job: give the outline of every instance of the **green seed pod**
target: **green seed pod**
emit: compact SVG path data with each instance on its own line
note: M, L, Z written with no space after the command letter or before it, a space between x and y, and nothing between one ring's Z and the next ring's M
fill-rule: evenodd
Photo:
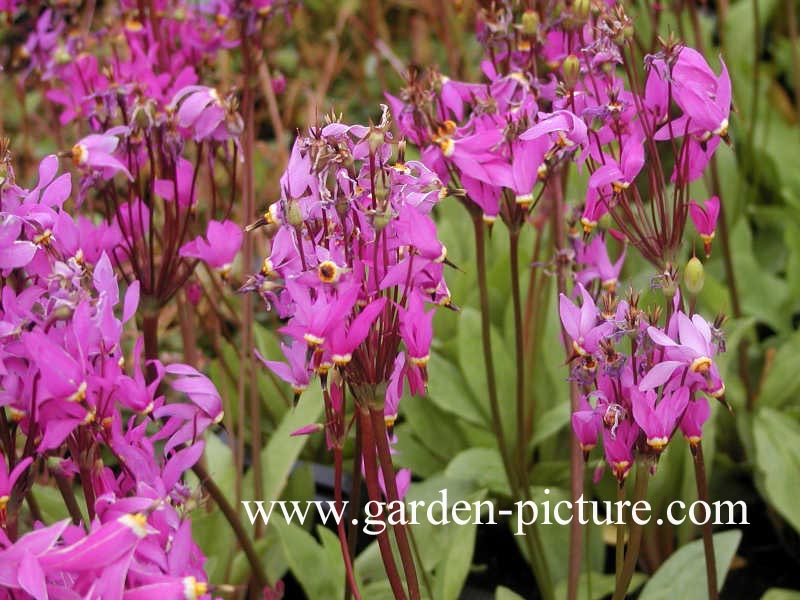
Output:
M693 256L688 262L684 270L684 282L689 293L693 295L698 295L704 286L704 267L702 263L698 258Z
M286 221L293 227L297 228L301 226L303 222L303 218L301 209L297 200L291 199L286 202Z
M371 152L375 152L383 145L385 140L383 131L379 129L371 129L370 134L369 132L368 142Z
M568 89L574 89L578 81L580 74L580 62L577 56L571 54L565 58L562 66L563 70L564 82Z
M527 36L537 36L540 24L540 19L538 13L532 10L527 10L522 14L521 27L522 33Z
M591 6L590 0L575 0L573 7L574 16L581 21L584 22L589 19L588 18Z

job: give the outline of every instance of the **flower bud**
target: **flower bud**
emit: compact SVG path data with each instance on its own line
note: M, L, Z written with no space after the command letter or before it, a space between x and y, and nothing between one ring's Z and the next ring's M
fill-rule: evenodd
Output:
M577 84L580 73L580 63L578 57L572 54L571 54L565 58L562 66L565 85L568 89L573 90Z
M301 226L303 222L302 212L298 201L294 199L291 199L286 202L286 220L288 224L295 228L297 228Z
M591 6L590 0L575 0L573 7L573 11L575 18L583 22L587 21L589 14Z
M384 132L379 129L371 129L368 137L368 141L369 147L371 152L376 152L384 143Z
M532 10L527 10L522 14L521 25L521 30L524 35L533 37L538 34L540 23L540 19L538 13Z
M702 263L697 257L693 256L688 262L684 270L684 282L689 293L693 295L698 295L704 286L704 268Z

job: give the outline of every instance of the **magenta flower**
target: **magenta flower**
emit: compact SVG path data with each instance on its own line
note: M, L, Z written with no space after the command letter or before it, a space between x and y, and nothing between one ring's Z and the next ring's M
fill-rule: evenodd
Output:
M297 342L291 345L281 344L281 348L285 357L287 358L288 364L278 361L272 361L265 359L256 349L255 354L274 374L284 381L290 384L297 398L304 391L308 388L312 372L307 365L307 348L305 344L301 342Z
M221 222L211 220L208 224L206 236L200 236L182 246L179 252L180 256L201 259L211 267L219 271L225 276L229 273L232 263L242 244L243 234L241 227L232 221L228 220Z
M117 148L119 141L117 134L124 133L125 128L115 128L103 134L92 134L83 138L72 147L71 154L74 164L91 170L98 170L104 179L110 179L118 172L122 172L129 180L133 181L133 177L128 169L121 161L112 155Z
M720 209L720 201L717 196L713 196L702 205L693 200L690 201L689 212L691 218L697 229L704 244L704 248L706 257L710 257L712 242L715 236L715 231Z
M621 482L626 478L633 464L634 459L633 448L640 431L634 422L623 419L615 429L603 428L603 441L606 460L617 480Z
M19 461L9 473L5 458L0 455L0 514L3 514L6 506L10 498L11 491L15 483L32 462L32 457L25 458Z
M565 294L560 295L559 311L562 323L573 344L573 349L577 357L595 353L598 349L600 341L612 333L614 329L613 325L599 318L599 312L592 297L582 285L577 284L584 301L579 309Z
M689 390L685 387L680 387L670 393L665 393L657 403L657 394L652 389L645 392L638 392L635 388L631 388L633 415L636 422L645 433L647 445L656 452L660 452L665 448L686 408L689 401Z
M366 338L375 320L386 304L386 297L380 297L362 309L358 315L346 328L342 321L331 329L329 337L324 346L330 352L333 363L339 366L345 365L352 360L352 353Z
M716 350L709 325L700 315L695 314L691 319L682 312L677 312L673 317L676 325L680 344L660 330L651 326L647 330L649 336L657 344L665 348L664 360L654 365L640 383L639 389L643 391L653 389L672 380L677 385L676 377L685 380L686 385L695 385L716 399L724 396L725 386L713 361ZM672 320L670 329L674 328Z
M579 400L579 409L572 414L571 420L572 428L584 454L584 458L588 459L589 452L596 446L599 434L601 430L602 420L596 410L592 408L585 396L581 396Z
M724 61L720 56L721 72L719 76L715 75L701 53L691 48L684 47L679 50L678 59L671 68L662 60L654 61L649 77L660 77L663 81L671 81L673 98L683 111L683 115L664 126L655 134L655 139L660 140L687 135L692 135L704 142L713 136L727 137L729 124L728 120L731 104L731 81ZM650 88L657 93L663 93L667 89L663 86ZM667 105L663 99L660 103L651 99L652 104Z
M696 446L701 440L703 426L710 416L710 406L706 398L701 396L690 401L685 410L682 418L679 424L680 429L687 440L692 446Z
M414 292L410 296L407 309L400 308L400 334L407 348L409 362L418 367L426 367L430 357L430 346L433 335L432 323L434 311L425 312L424 301L419 293Z
M22 221L10 215L5 215L0 222L0 270L4 271L26 266L32 261L38 247L33 242L19 239L22 231Z
M611 292L615 291L626 255L627 246L623 249L616 261L612 263L609 257L606 242L603 236L595 235L590 244L586 245L581 240L577 240L576 262L587 265L587 268L583 269L576 274L576 280L585 287L594 279L599 279L602 287Z

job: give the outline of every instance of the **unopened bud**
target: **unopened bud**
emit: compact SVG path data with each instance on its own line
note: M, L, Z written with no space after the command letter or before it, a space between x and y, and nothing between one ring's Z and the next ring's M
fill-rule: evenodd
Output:
M375 182L375 186L373 192L373 196L379 203L383 204L388 195L390 190L388 185L381 179L383 178L378 177Z
M524 35L533 37L538 34L540 23L540 19L538 13L532 10L527 10L522 14L521 25L521 30Z
M59 45L53 54L54 61L59 65L64 65L70 63L72 60L72 56L67 49L63 46Z
M376 211L373 216L372 221L373 228L378 232L382 231L390 222L392 218L391 208L387 206L387 209L383 211Z
M702 290L704 286L704 267L702 263L697 257L693 256L688 262L684 270L684 282L689 293L693 295L699 294Z
M571 54L565 58L562 66L565 85L568 89L573 90L577 84L580 74L580 62L577 56Z
M371 152L376 152L384 143L384 132L378 129L371 129L368 138L368 142Z
M590 10L590 0L575 0L573 4L573 11L575 18L581 21L585 22L588 18Z
M297 228L301 226L303 222L303 218L301 209L297 200L291 199L286 202L286 222L293 227Z

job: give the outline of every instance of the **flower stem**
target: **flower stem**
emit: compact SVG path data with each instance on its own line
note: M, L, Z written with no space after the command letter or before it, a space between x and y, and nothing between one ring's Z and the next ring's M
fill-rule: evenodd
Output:
M220 509L231 527L246 557L251 568L252 574L259 591L264 589L268 583L267 577L254 546L253 542L245 530L236 511L230 504L222 491L199 461L191 468L200 482Z
M554 181L553 189L552 230L556 267L557 287L559 294L567 294L566 264L563 259L564 243L566 237L565 228L563 194L564 179ZM570 537L567 600L576 600L582 563L582 549L583 527L579 520L573 516L570 525ZM570 459L570 481L571 499L574 507L582 494L585 466L582 452L575 434L571 430ZM573 413L578 410L578 390L575 382L570 382L570 412ZM570 341L562 322L562 341L568 359L571 353Z
M381 469L389 503L400 502L387 436L385 422L382 408L378 409L370 408L371 422ZM409 543L405 524L399 521L393 528L405 575L410 599L419 600L420 596L418 580L414 560Z
M351 592L355 600L360 600L360 597L354 575L352 562L346 534L344 524L340 519L337 525L337 531L340 542L345 569L346 579ZM342 448L338 447L334 447L334 468L335 472L334 481L334 500L337 514L341 514L342 508L342 488L343 466Z
M708 600L717 600L719 596L716 569L716 563L711 524L708 520L701 527L705 558L707 580L708 596ZM710 504L702 444L699 440L696 444L690 444L693 458L698 499L708 505Z
M514 322L516 361L516 413L517 421L516 425L517 435L517 465L523 472L527 472L527 466L525 430L525 377L526 373L524 357L524 344L523 340L524 326L522 319L521 298L519 275L519 231L514 226L509 233L510 269Z
M623 525L618 524L615 526L616 532L615 557L615 584L619 585L624 563L625 529ZM623 507L626 494L626 489L624 483L618 486L617 492L618 506Z
M613 600L624 600L626 594L637 565L644 527L635 521L630 524L629 541L621 573L617 580ZM645 499L649 480L649 469L645 463L640 462L637 467L634 494L631 506L635 506L637 502Z
M499 451L512 487L516 486L513 478L515 477L508 454L508 449L503 427L497 392L491 337L490 306L488 294L485 233L481 215L476 212L472 213L476 251L476 258L477 280L479 292L481 319L481 338L493 429L498 443Z
M362 438L362 451L365 474L365 479L370 500L377 502L381 502L381 494L379 485L375 438L368 408L362 405L356 407ZM392 591L396 600L406 600L407 597L394 559L387 530L385 528L377 537L379 548Z

